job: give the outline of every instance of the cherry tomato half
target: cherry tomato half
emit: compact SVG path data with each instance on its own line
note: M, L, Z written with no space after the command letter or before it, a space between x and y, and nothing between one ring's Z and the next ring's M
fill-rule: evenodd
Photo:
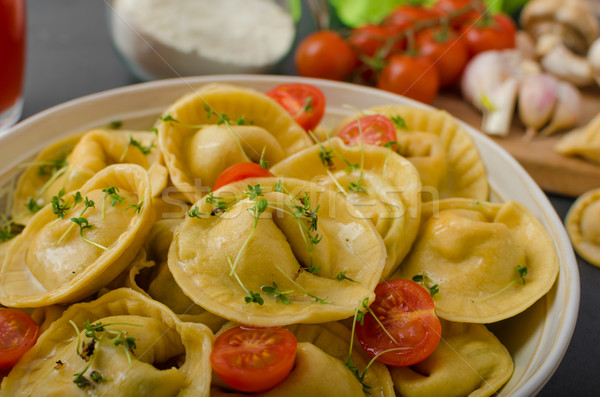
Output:
M307 131L312 130L318 125L324 115L326 99L323 93L318 87L303 83L291 83L279 85L265 94L276 100L293 117L295 121Z
M440 341L441 333L441 324L434 311L434 302L428 291L418 284L410 280L394 279L379 284L375 289L376 298L370 307L388 332L392 335L397 344L387 335L371 314L364 315L364 325L356 324L356 335L361 345L369 355L374 357L387 350L398 348L403 349L388 352L379 356L378 360L388 365L395 366L409 366L417 363L428 357L435 349Z
M272 177L274 175L266 169L255 163L248 162L246 163L240 163L232 165L223 171L217 178L212 190L216 190L225 185L241 180L254 177Z
M295 55L295 64L299 75L307 77L312 77L329 79L334 80L345 80L349 79L358 63L358 58L348 43L336 32L329 30L321 30L309 35L301 41L296 50Z
M0 369L10 368L20 359L22 355L34 345L38 336L38 326L27 313L19 310L12 309L0 308Z
M348 145L361 144L361 130L362 132L362 138L365 144L378 145L391 141L395 141L397 138L394 124L390 119L382 115L367 115L351 122L344 126L336 135L340 138Z
M515 47L516 24L506 14L498 13L491 18L477 20L473 20L463 25L462 30L465 41L469 50L470 57L487 50L498 50L511 48Z
M297 347L297 341L294 335L286 329L280 328L248 328L239 326L228 330L216 338L210 358L213 369L222 380L235 389L245 392L260 392L270 389L284 380L291 370L294 364Z
M436 67L439 73L440 83L440 87L449 87L458 82L469 58L469 54L467 46L453 31L442 29L426 29L418 33L416 40L416 47L420 55L428 58Z
M435 98L439 90L439 73L433 64L426 58L421 56L417 57L403 54L398 54L390 57L388 63L383 69L377 80L377 87L401 95L426 103L431 103Z

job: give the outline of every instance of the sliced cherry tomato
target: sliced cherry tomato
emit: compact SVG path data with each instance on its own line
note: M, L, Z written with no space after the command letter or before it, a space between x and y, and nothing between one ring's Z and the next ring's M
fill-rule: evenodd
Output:
M291 83L279 85L265 94L274 99L285 108L288 113L293 117L295 121L307 131L312 130L318 125L324 115L326 99L323 93L318 87L303 83Z
M407 23L413 25L416 23L429 22L433 20L437 20L445 14L439 10L439 9L407 4L395 8L383 22L384 25L396 25L405 26Z
M366 314L364 318L364 325L356 324L356 335L361 345L372 358L389 349L400 349L384 353L377 358L381 362L393 366L409 366L424 360L434 351L440 341L441 333L441 324L434 311L434 302L428 291L418 284L410 280L394 279L380 283L375 289L376 298L370 307L385 328L397 343L392 340L371 314Z
M441 87L449 87L457 83L469 59L469 53L466 45L455 32L450 30L441 28L442 29L426 29L419 32L416 38L416 47L420 55L428 58L436 67L439 73Z
M21 357L26 352L35 344L38 336L38 326L27 313L19 310L13 309L0 308L0 369L9 368L13 366Z
M514 48L515 44L516 25L511 18L506 15L501 13L497 13L493 17L476 20L472 20L466 23L462 28L463 35L469 51L470 57L487 50L496 50Z
M266 169L255 163L248 162L246 163L241 163L235 164L227 168L218 176L212 190L216 190L225 185L241 180L254 177L272 177L274 175Z
M213 369L222 380L235 389L248 393L261 392L270 389L284 380L291 370L294 364L297 347L297 341L294 335L286 329L280 328L248 328L239 326L228 330L216 338L210 358Z
M456 29L460 29L466 22L479 18L480 14L477 8L479 1L469 0L438 0L433 6L434 8L446 13L447 15L451 16L450 23L451 26Z
M391 141L395 141L397 137L394 124L390 119L382 115L367 115L351 122L344 126L336 135L340 138L348 145L361 144L361 130L364 144L379 145Z
M398 54L390 57L388 63L383 69L377 80L377 87L389 91L426 103L431 103L435 98L439 90L439 74L433 63L423 56L416 57L405 54Z
M299 75L307 77L312 77L329 79L334 80L345 80L349 79L358 63L358 58L348 43L336 32L328 30L321 30L309 35L301 41L296 50L295 55L295 64Z

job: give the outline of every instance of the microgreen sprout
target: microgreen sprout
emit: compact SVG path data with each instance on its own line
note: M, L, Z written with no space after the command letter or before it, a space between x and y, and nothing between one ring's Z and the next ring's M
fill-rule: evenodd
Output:
M124 209L127 210L132 209L134 214L138 214L140 213L143 206L143 200L136 204L130 204Z
M38 212L42 207L43 209L43 205L41 205L39 201L34 199L35 198L30 198L26 205L30 213L33 213L31 214Z
M110 196L111 202L111 206L113 207L118 203L122 202L125 198L121 196L118 194L119 190L118 188L114 186L110 186L106 185L106 188L101 191L105 193L103 198L102 205L102 219L106 218L105 217L105 206L106 198Z
M134 139L133 136L130 136L129 145L137 148L145 155L149 154L151 152L154 145L154 140L153 140L147 145L143 145L141 142Z
M57 215L58 218L63 219L66 213L71 209L71 204L70 206L68 199L66 202L63 197L65 193L63 188L54 196L52 196L51 201L52 212Z
M281 291L278 286L274 281L271 286L264 286L260 289L265 293L270 296L275 296L276 300L276 303L290 304L291 302L286 295L295 291L293 290Z
M526 282L525 278L528 272L528 268L523 266L518 265L516 266L517 276L501 289L489 295L479 298L473 299L472 302L480 302L494 297L500 294L505 291L512 286L520 281L521 281L524 286Z
M273 264L284 276L286 278L300 290L310 297L313 298L315 303L327 304L331 304L333 302L329 302L326 300L330 297L326 297L325 299L320 298L315 295L311 293L289 276L284 270L280 268L277 264L273 263Z
M426 275L422 274L418 274L414 276L413 275L412 280L415 282L420 284L427 289L431 297L433 297L437 294L439 293L439 288L438 284L434 282L431 278Z
M57 160L45 161L33 163L38 166L38 175L42 176L45 175L51 175L55 173L59 170L67 166L67 162L63 159L59 159Z
M122 127L123 123L121 120L113 120L115 121L111 121L107 126L107 128L117 130L115 129L119 129Z
M408 127L405 120L402 116L398 115L394 116L393 116L390 118L391 120L394 124L396 128L401 129L408 130Z
M338 273L336 277L337 280L340 281L347 280L356 283L356 281L351 278L347 276L346 275L347 271L343 271L339 273Z
M261 156L259 161L259 165L264 169L268 169L268 161L265 160L264 155L265 157L266 148L264 145L261 154Z
M77 336L76 349L77 355L81 357L87 363L82 371L73 375L76 378L72 381L81 389L95 386L85 375L91 365L96 352L96 348L99 343L107 343L116 346L122 346L128 359L129 365L132 366L131 356L133 355L136 348L135 338L127 335L126 331L119 331L107 328L122 325L141 327L137 324L123 323L110 323L104 324L100 322L92 324L87 320L84 324L84 336L89 339L89 342L81 341L81 332L73 320L69 321L75 330ZM109 381L98 371L94 370L88 376L96 383Z

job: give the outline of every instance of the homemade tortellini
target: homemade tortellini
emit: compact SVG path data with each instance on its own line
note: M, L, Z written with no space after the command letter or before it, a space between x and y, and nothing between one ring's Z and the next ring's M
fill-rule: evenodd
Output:
M323 186L295 179L257 178L234 183L215 191L212 200L204 199L195 204L196 217L188 217L176 232L169 253L168 263L175 280L194 302L217 315L239 323L256 326L270 326L290 324L298 322L313 323L338 320L351 316L357 304L366 298L374 299L373 289L379 281L384 267L386 254L383 242L373 225L346 199ZM283 304L274 296L265 296L263 303L256 295L266 285L286 292L287 304ZM214 199L228 204L226 208L213 206ZM338 278L341 273L349 279Z
M194 203L212 187L218 175L228 167L237 163L252 161L258 162L262 155L271 165L296 152L312 144L306 133L278 103L264 94L254 90L223 84L212 84L201 88L179 100L167 110L161 122L157 124L160 142L173 184L182 192L190 203Z
M447 321L442 321L442 338L436 350L425 360L411 367L395 367L390 369L395 388L402 397L457 396L484 397L492 395L509 379L513 372L514 366L512 359L508 351L493 334L480 324L455 323Z
M414 166L401 156L384 148L368 145L364 147L357 146L347 147L338 137L299 152L274 166L271 170L277 176L291 177L316 182L342 194L361 211L364 216L372 221L385 243L387 254L386 264L381 277L387 277L402 260L409 250L416 236L420 222L420 197L421 185L419 175ZM348 163L353 167L348 171ZM323 153L329 153L325 159Z
M569 156L578 156L588 161L600 164L600 114L599 114L585 126L572 131L564 135L564 136L554 147L557 152Z
M460 197L487 200L489 191L485 166L474 143L464 128L447 112L439 110L429 110L413 106L403 105L388 105L364 110L364 114L381 114L391 119L399 117L403 120L403 127L396 127L397 139L397 152L413 163L422 175L423 187L422 201L427 201L455 197ZM348 122L361 116L354 116L344 119L335 130L338 130Z
M61 191L68 193L81 188L85 182L108 165L122 163L137 164L148 170L153 194L159 194L167 184L167 169L159 163L159 151L156 145L156 133L140 131L94 129L84 134L78 134L63 139L43 150L27 168L19 179L13 201L12 215L16 222L26 225L38 208L50 203L52 198Z
M417 239L410 253L391 278L411 278L417 275L424 275L438 285L440 293L434 297L436 313L441 318L457 322L488 323L499 321L513 316L523 311L533 304L551 288L558 274L558 258L551 238L542 225L525 207L513 201L501 204L461 199L448 199L427 204L423 206L422 224Z
M110 292L95 301L73 305L41 335L37 342L16 365L2 383L0 396L33 395L55 396L102 395L129 396L137 395L150 396L209 396L211 370L209 358L212 349L213 333L203 324L182 322L167 308L129 289L119 289ZM118 337L125 342L116 343Z
M6 306L27 307L36 307L59 303L70 303L81 299L97 291L125 269L137 254L150 230L154 221L154 213L151 204L151 189L148 174L142 167L132 164L119 164L106 167L84 184L80 190L58 197L39 211L31 220L20 235L15 238L8 250L1 269L0 288L0 302Z
M565 222L566 228L572 243L578 254L592 264L600 267L600 189L595 189L585 193L578 198L569 210Z

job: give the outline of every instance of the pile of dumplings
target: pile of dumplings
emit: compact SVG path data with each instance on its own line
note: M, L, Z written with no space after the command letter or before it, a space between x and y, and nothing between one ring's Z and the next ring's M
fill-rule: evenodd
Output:
M97 129L68 137L45 148L22 172L13 195L11 219L23 229L16 237L0 245L0 304L30 310L42 332L36 344L26 353L2 382L0 396L31 395L96 395L207 396L242 396L214 378L209 361L214 336L235 324L288 328L304 346L297 352L308 365L296 365L285 381L258 396L364 395L362 386L345 364L351 341L350 323L359 302L375 300L374 287L383 280L425 275L440 287L433 299L443 327L440 344L428 359L412 367L389 367L376 361L364 377L371 396L494 395L510 378L515 367L508 351L487 327L525 311L552 288L560 266L551 236L529 210L518 202L491 203L485 166L469 134L446 112L401 105L368 108L331 128L319 127L317 144L278 103L259 91L226 84L207 84L174 102L148 131ZM120 324L138 343L133 359L124 349L103 343L92 366L111 379L83 392L73 383L73 375L83 370L86 364L78 355L78 331L97 321ZM334 135L347 123L367 113L403 118L405 127L397 129L397 147L346 144ZM273 177L251 178L211 190L221 171L240 162L266 162ZM288 209L301 203L319 217L314 231L321 240L312 246ZM263 305L247 301L248 292L273 283L291 292L286 305L263 293ZM259 217L252 216L257 202L247 193L258 186L269 203ZM353 362L361 372L371 359L357 344L351 353ZM515 282L518 267L528 269L523 281ZM362 190L347 189L360 179ZM87 223L75 225L71 218L85 218ZM328 162L323 160L323 153L335 153ZM219 202L226 202L227 210L219 210ZM319 271L305 271L310 264Z

